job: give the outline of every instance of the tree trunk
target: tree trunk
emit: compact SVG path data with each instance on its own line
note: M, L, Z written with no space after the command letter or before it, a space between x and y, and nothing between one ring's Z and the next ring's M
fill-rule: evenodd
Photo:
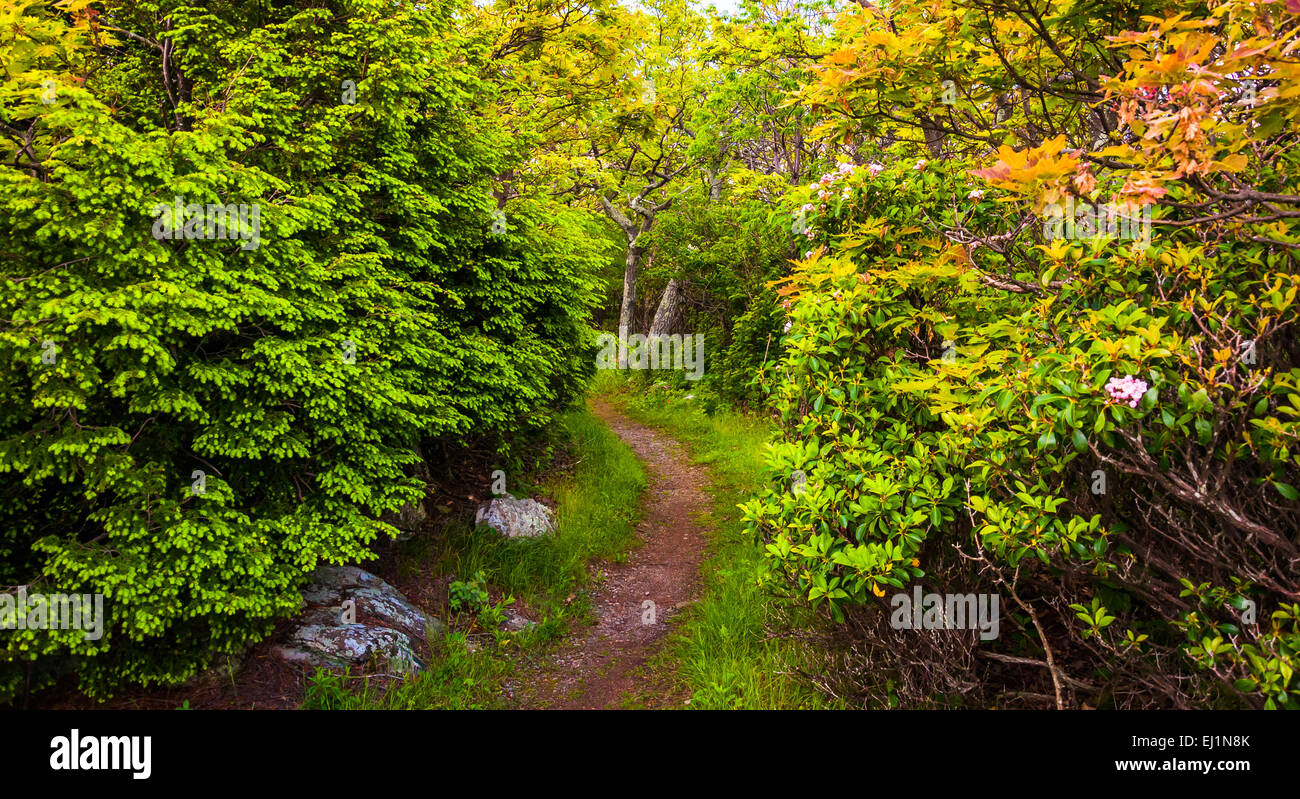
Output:
M634 221L615 207L607 197L600 197L601 204L609 217L624 231L627 241L627 251L625 259L624 288L619 320L619 336L631 335L636 296L636 284L641 258L645 249L638 244L640 237L652 228L657 213L668 207L670 201L648 207L643 204L646 191L630 202L634 215L639 221ZM621 369L626 366L626 350L620 345L618 362Z
M636 286L642 249L636 243L637 237L629 237L629 241L625 261L625 269L622 301L619 320L619 329L620 335L629 335L633 332L631 328L636 298ZM620 367L626 366L626 355L624 349L620 346Z
M938 123L932 118L926 115L919 115L918 120L923 131L926 145L932 158L939 159L943 154L944 135Z
M681 309L681 290L679 278L674 277L670 281L664 291L654 316L649 333L650 337L670 334L675 325Z
M642 248L638 246L639 236L648 228L652 218L643 217L639 226L612 204L608 198L601 196L600 201L607 214L624 232L627 242L627 250L625 258L624 288L619 320L619 339L631 334L631 327L636 297L636 285ZM619 348L618 364L620 368L626 367L626 350L621 344Z

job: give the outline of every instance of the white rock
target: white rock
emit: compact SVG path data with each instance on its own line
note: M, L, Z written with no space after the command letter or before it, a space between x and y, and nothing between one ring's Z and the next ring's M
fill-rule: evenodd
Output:
M478 525L488 525L508 538L533 537L553 532L555 528L555 523L551 509L533 499L517 499L510 495L492 500L479 508L474 521Z

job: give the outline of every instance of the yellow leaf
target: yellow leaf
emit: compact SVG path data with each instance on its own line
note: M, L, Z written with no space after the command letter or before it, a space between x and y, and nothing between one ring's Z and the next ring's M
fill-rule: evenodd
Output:
M1238 172L1245 168L1248 164L1248 160L1246 156L1240 153L1234 153L1221 160L1216 162L1216 165L1229 172Z

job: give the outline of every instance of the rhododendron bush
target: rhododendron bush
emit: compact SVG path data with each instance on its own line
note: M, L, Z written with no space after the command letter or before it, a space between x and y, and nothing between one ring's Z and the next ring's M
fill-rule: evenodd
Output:
M772 583L827 611L849 638L841 689L883 703L1083 707L1297 707L1300 598L1300 346L1297 342L1297 260L1300 7L1293 2L1228 2L1191 5L1041 2L1021 4L906 1L853 10L838 20L838 44L797 99L822 117L821 135L857 146L858 160L791 194L789 212L809 225L802 257L778 290L790 304L783 359L762 376L783 430L770 455L771 487L742 508L766 543ZM923 634L891 628L889 596L918 584L938 591L999 593L1006 617L995 641L958 628ZM1062 209L1104 206L1150 223L1149 236L1119 236L1100 213L1051 236L1043 222Z

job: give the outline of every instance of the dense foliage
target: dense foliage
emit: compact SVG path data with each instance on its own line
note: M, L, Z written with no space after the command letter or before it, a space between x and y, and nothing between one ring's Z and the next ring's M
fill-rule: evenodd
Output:
M773 488L745 508L753 527L764 534L773 568L807 601L826 605L849 626L857 654L841 674L861 695L884 704L1004 704L1295 707L1300 630L1300 350L1295 341L1300 160L1295 148L1300 80L1292 59L1300 23L1292 5L1227 1L1174 11L1163 4L1092 4L909 3L840 17L839 40L800 99L821 112L829 136L870 135L878 148L792 197L791 211L811 218L810 250L782 290L794 304L786 358L768 378L785 431L773 454ZM891 628L887 596L916 583L938 591L999 593L1010 616L998 641L986 642L964 629L917 635ZM1107 203L1136 218L1152 215L1149 243L1081 227L1068 239L1049 220L1063 202L1067 209ZM805 490L791 491L790 474L807 473Z
M504 202L494 180L521 156L501 120L488 58L492 37L467 22L467 6L359 0L326 4L219 2L196 7L171 2L6 5L0 183L0 533L0 584L36 591L105 594L110 628L100 641L86 641L78 631L8 631L0 641L0 699L20 684L34 687L69 654L80 656L83 686L98 693L125 680L148 683L183 680L215 655L237 651L299 605L298 587L318 563L366 559L370 541L395 531L379 517L423 495L409 471L422 441L507 437L544 425L578 390L591 368L587 319L606 240L587 214L536 196ZM257 206L232 239L160 238L156 204Z
M594 329L705 336L704 380L656 371L644 379L687 386L710 411L724 403L767 412L779 423L767 488L742 508L766 556L768 587L819 613L833 640L822 681L842 702L889 706L1296 707L1300 617L1300 353L1296 338L1300 9L1295 0L1166 2L744 0L735 15L701 11L686 0L413 3L372 0L207 3L24 0L0 10L0 286L0 586L107 596L111 626L101 641L69 631L4 633L0 699L53 677L75 656L85 688L182 681L218 654L239 651L298 606L298 588L318 563L365 560L394 510L420 498L419 453L477 442L502 450L546 428L594 370ZM905 630L892 623L892 594L912 590L1000 596L1006 619L990 641L973 629Z

